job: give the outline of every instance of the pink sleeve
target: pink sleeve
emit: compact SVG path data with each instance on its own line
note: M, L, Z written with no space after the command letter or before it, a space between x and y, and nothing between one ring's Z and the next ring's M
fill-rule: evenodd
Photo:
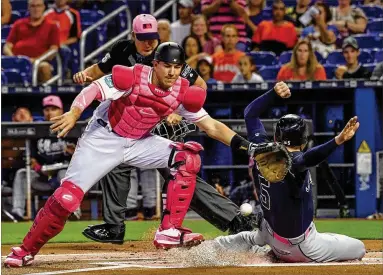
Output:
M82 111L88 107L95 99L98 100L102 100L102 95L100 90L98 86L94 83L92 83L81 91L80 94L78 94L73 102L71 107L76 107L81 109L81 111Z

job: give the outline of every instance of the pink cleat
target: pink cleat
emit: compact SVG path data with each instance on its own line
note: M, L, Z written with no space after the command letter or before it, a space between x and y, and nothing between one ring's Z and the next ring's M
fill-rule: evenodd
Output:
M34 259L34 256L29 252L28 252L21 247L14 247L10 250L12 251L6 258L4 262L4 266L7 267L19 267L31 265Z
M177 229L173 228L163 230L162 231L160 227L156 232L154 240L154 244L157 249L169 249L179 247L190 247L195 246L200 244L204 239L202 235L198 233L192 233L191 230L184 228Z

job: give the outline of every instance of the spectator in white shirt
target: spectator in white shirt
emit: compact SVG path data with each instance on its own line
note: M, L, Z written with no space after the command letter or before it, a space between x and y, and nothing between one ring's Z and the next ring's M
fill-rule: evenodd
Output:
M185 37L189 35L190 33L191 22L192 16L192 12L194 5L194 4L193 0L179 0L178 3L178 10L179 20L176 21L171 24L171 28L172 36L173 41L179 44L181 44Z
M240 71L235 76L232 81L232 83L255 83L264 82L263 78L259 75L255 73L256 69L256 65L252 57L245 55L240 58L238 62L238 66Z

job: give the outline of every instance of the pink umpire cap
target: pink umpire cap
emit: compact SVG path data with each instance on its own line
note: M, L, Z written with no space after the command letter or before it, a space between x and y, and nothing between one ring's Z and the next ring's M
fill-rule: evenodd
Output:
M158 25L157 21L155 17L149 14L141 14L137 16L136 16L133 21L133 31L136 35L137 39L141 41L146 40L152 40L159 39L158 29Z

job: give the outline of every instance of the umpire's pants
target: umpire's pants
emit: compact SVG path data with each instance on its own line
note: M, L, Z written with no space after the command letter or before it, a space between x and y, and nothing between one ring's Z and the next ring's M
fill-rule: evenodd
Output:
M228 199L217 192L216 189L211 186L201 178L197 176L196 188L190 206L190 208L210 223L222 231L226 231L228 228L230 223L239 212L238 206ZM125 219L126 203L130 187L130 174L133 167L121 164L110 172L103 178L100 181L103 194L103 211L104 221L109 224L119 225L124 223ZM169 177L169 169L158 169L163 178L166 179L166 184Z

